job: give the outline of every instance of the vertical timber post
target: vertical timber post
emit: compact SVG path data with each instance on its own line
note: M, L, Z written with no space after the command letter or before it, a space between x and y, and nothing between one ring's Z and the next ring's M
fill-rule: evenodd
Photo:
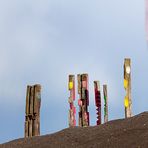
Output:
M25 138L35 136L39 136L40 134L40 113L41 97L41 86L38 84L37 84L33 86L27 86L26 101L26 110L25 114L26 112L25 121Z
M69 75L69 81L68 85L70 93L70 97L69 97L68 101L70 105L69 116L69 127L77 126L76 125L76 118L75 120L76 108L74 107L75 93L75 76L73 75Z
M79 121L78 119L79 124L78 122L79 126L83 127L81 126L83 126L82 117L82 100L81 99L82 93L81 89L82 91L81 87L82 89L81 79L81 75L79 74L77 75L78 85L78 90L79 98L78 102L79 108Z
M104 123L108 122L108 98L107 89L107 85L103 85L103 89L104 99Z
M90 126L89 125L89 111L88 113L89 98L88 83L88 74L78 74L77 78L78 80L78 91L79 97L80 97L78 101L79 109L79 126L84 127Z
M131 96L131 60L128 58L127 57L124 61L124 86L126 93L125 100L124 98L125 113L125 118L128 118L132 116L132 112L131 107L132 103Z
M101 123L101 96L100 85L99 81L94 81L94 85L95 97L95 104L97 108L96 111L97 109L97 123L96 121L97 125L100 125Z

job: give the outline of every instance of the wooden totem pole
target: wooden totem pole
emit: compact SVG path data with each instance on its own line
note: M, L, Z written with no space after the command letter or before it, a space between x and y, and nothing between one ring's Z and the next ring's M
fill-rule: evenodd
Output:
M80 97L78 101L79 109L79 126L84 127L89 126L89 111L88 113L89 98L88 83L88 74L78 74L77 79L78 77L78 91L79 97Z
M38 83L37 85L31 86L27 86L26 103L26 108L25 125L25 137L39 136L40 134L40 113L41 97L41 87Z
M99 81L94 81L94 85L95 97L95 104L97 108L96 111L97 109L97 123L96 121L97 125L100 125L101 123L101 94Z
M103 85L103 89L104 99L104 123L108 122L108 98L107 89L107 85Z
M126 93L125 100L124 98L125 113L125 118L131 117L132 115L131 104L132 106L131 93L131 60L126 58L124 62L124 86Z
M75 93L75 76L73 75L69 75L69 85L68 83L69 86L70 96L68 100L69 104L70 104L69 117L69 127L77 126L76 125L76 118L75 120L76 108L74 107Z

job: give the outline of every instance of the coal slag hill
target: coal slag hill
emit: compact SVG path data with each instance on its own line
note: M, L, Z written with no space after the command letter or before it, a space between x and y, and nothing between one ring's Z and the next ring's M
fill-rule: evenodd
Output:
M53 134L24 139L20 139L16 140L6 143L0 145L0 148L148 148L148 112L145 112L128 119L121 119L108 122L108 123L97 126L93 126L81 128L81 127L68 128Z

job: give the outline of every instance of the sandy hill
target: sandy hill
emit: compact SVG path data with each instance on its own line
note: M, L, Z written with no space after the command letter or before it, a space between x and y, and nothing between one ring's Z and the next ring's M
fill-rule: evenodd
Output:
M148 148L148 112L145 112L128 119L122 119L111 121L105 124L103 124L99 126L88 127L82 128L78 127L72 128L68 128L56 133L48 135L35 137L26 139L20 139L16 140L3 144L0 145L0 148Z

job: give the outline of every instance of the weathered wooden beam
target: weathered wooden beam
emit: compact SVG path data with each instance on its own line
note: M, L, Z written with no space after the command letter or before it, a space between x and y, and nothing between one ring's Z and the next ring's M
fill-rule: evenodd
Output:
M89 98L88 83L88 74L79 74L77 75L78 85L78 90L79 98L78 102L79 108L79 126L84 127L89 126L89 111L88 113Z
M104 99L104 123L108 122L108 98L107 89L107 85L103 85L103 89Z
M69 126L71 127L76 126L76 118L75 120L76 109L74 105L75 95L75 76L73 75L69 75L69 77L68 88L70 92L70 96L68 100L70 106L69 115Z
M29 125L29 137L32 137L33 135L33 128L32 119L31 119L28 121Z
M33 115L34 101L34 87L31 87L30 90L29 104L30 108L29 110L30 110L29 114Z
M131 60L128 58L127 57L124 61L124 86L126 93L125 100L124 98L125 113L125 118L128 118L132 116L132 112L131 105L132 107L131 92Z
M26 107L25 124L25 137L29 137L36 136L40 135L40 113L41 97L41 86L38 84L37 84L33 86L27 86L26 101Z
M34 101L33 107L34 111L33 109L34 114L38 114L36 115L40 114L40 110L41 100L41 85L37 84L39 85L35 85L34 88L34 97L33 99Z
M27 116L29 113L29 103L30 91L30 86L27 86L26 99L26 112Z
M96 111L97 109L97 119L96 124L99 125L101 124L101 96L100 85L99 81L94 81L94 85L95 99L95 104L97 108Z
M28 137L29 137L28 132L29 134L29 129L28 120L26 118L25 125L25 135L23 136Z

